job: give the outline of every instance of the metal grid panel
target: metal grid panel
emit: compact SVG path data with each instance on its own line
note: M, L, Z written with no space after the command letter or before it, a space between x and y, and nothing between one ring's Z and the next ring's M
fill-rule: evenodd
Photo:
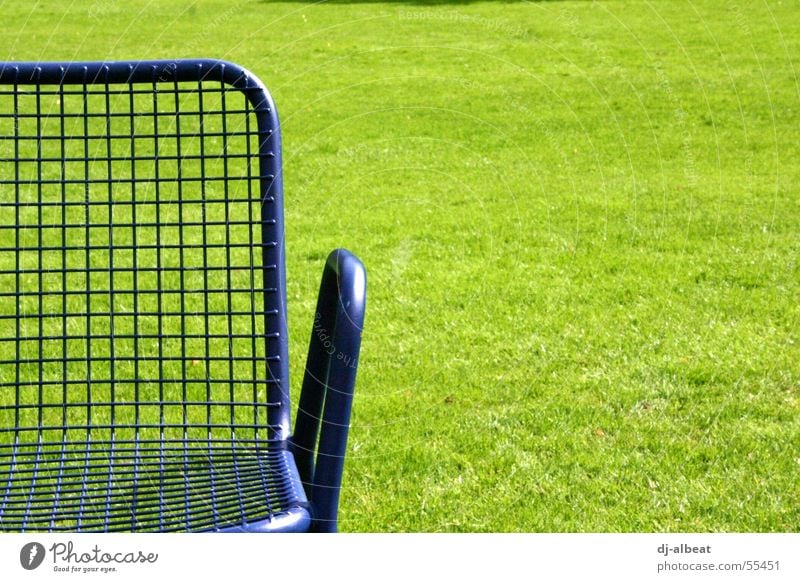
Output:
M47 66L11 73L6 65L0 88L0 529L205 529L262 519L297 504L301 497L284 465L292 460L278 450L287 428L282 352L285 348L282 271L278 261L281 238L277 137L267 95L243 73L232 83L226 82L224 64L193 65L178 63L123 68L105 65L81 69Z

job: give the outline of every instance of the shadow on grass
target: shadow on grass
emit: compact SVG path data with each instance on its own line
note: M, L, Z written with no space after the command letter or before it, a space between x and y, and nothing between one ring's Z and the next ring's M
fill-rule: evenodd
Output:
M565 1L563 0L259 0L261 4L282 3L323 4L368 4L372 3L391 4L398 6L406 5L413 6L461 5L491 2L495 4L539 3Z

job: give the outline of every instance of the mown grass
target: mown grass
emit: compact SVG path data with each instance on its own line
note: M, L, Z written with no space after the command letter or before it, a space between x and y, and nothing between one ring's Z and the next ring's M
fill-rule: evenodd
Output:
M797 192L799 14L792 3L684 2L441 2L100 2L77 5L4 3L3 58L18 60L145 58L212 56L234 60L257 73L272 90L283 120L292 371L297 393L322 261L331 248L344 245L359 254L369 269L369 304L341 514L347 531L796 531L800 525L800 356L798 328L800 197Z

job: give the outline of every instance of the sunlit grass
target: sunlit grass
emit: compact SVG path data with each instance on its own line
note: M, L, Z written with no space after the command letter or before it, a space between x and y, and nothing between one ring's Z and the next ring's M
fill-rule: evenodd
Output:
M800 337L798 149L798 16L791 3L499 2L450 3L136 2L40 7L5 3L2 57L18 60L227 57L254 71L273 92L283 121L292 380L297 395L322 262L330 249L343 245L361 256L369 272L368 310L341 511L341 529L353 531L796 531L800 525Z

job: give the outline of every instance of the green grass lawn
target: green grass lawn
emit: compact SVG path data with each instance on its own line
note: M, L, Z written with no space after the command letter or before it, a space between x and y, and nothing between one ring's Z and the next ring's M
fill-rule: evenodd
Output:
M287 258L293 394L298 393L324 256L337 245L359 254L369 272L368 308L341 512L342 531L800 531L800 146L800 13L797 2L683 1L536 2L202 1L3 2L0 57L7 60L87 60L208 56L232 60L254 71L273 92L283 122Z

